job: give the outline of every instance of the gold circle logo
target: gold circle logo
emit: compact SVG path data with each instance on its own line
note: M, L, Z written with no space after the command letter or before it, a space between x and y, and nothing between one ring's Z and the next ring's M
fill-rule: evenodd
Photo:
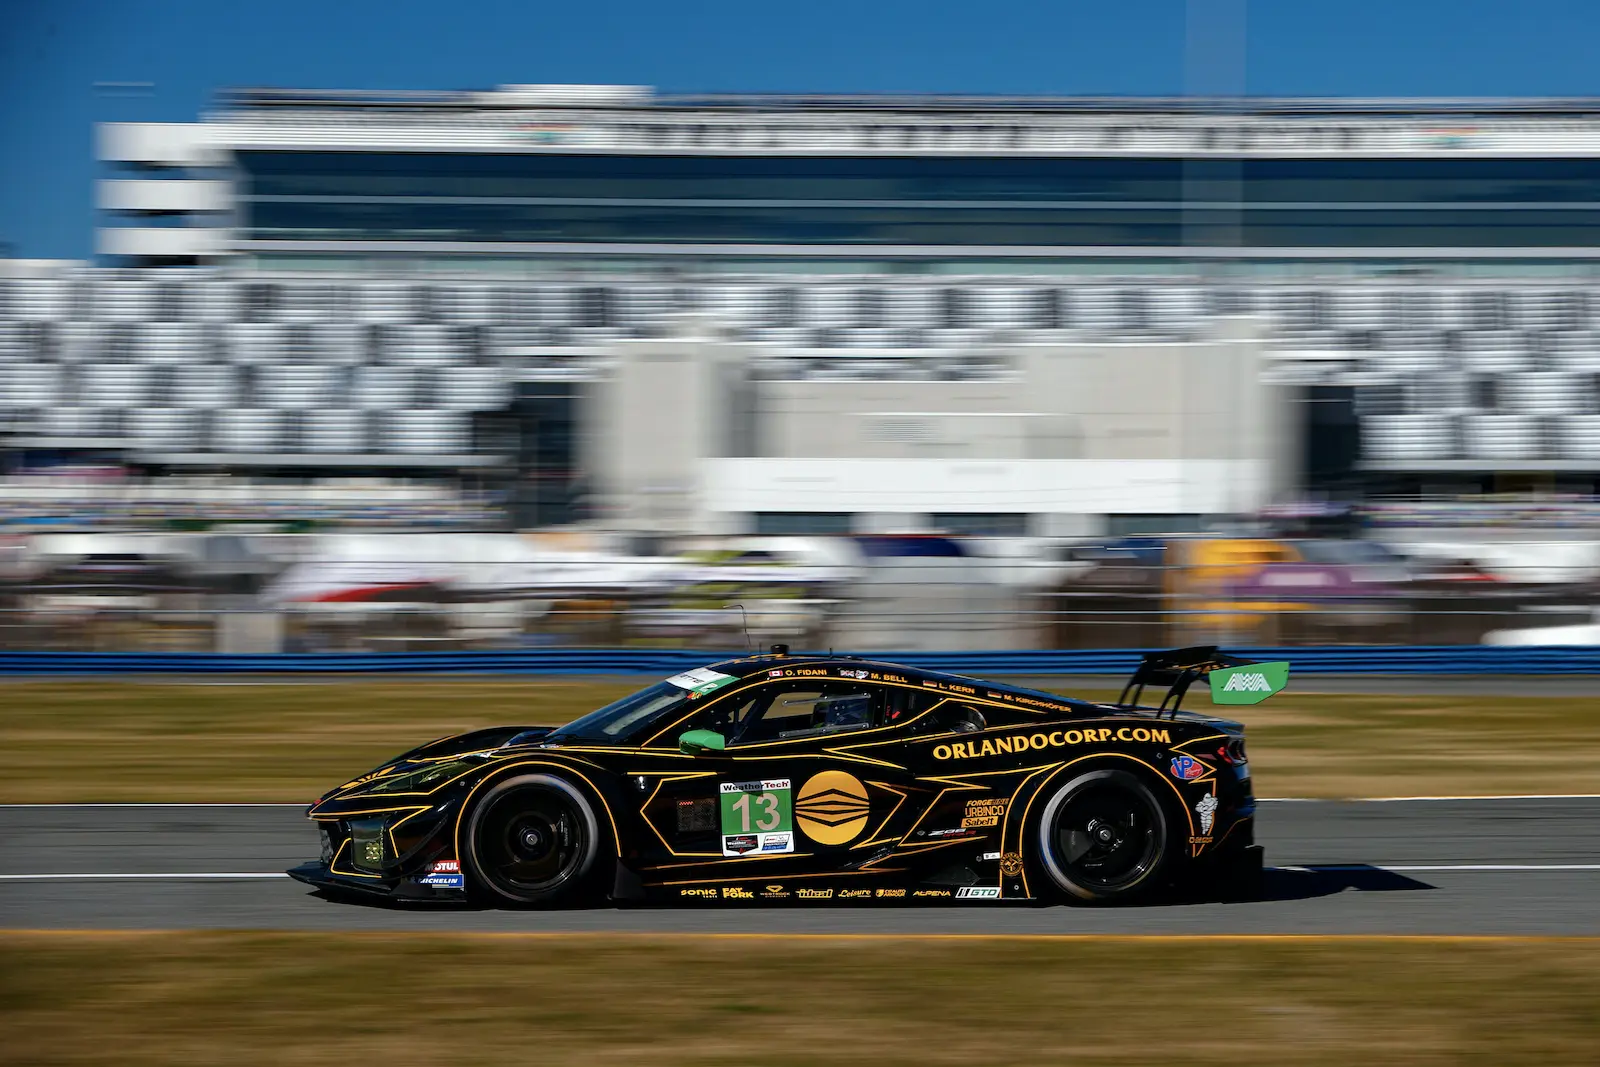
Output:
M794 813L800 829L813 841L826 845L845 845L861 834L866 826L869 814L869 802L866 787L855 777L842 771L830 770L813 775L799 790L794 803Z

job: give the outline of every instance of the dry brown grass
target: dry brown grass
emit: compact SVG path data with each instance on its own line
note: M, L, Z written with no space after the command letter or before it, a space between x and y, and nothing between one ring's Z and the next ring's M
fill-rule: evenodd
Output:
M0 802L137 801L305 801L423 740L484 725L562 723L635 687L632 681L450 679L246 684L83 682L6 682L0 719L0 749L6 753L6 774L0 781ZM1247 723L1257 792L1265 796L1361 796L1600 792L1600 717L1591 698L1319 695L1285 693L1261 705L1228 710Z
M294 1063L404 1063L633 1065L1014 1064L1298 1064L1302 1065L1593 1064L1600 1037L1600 946L1592 941L1096 941L514 937L184 933L180 934L0 935L0 1043L8 1063L255 1066Z

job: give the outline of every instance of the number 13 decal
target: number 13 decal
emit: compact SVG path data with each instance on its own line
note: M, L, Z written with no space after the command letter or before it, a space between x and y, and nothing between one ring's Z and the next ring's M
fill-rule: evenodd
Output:
M772 831L777 830L782 819L777 794L765 792L759 794L743 793L733 802L733 809L739 814L741 822L739 833L747 833L751 831L750 805L753 800L761 810L761 814L755 819L754 829L762 831Z
M792 792L790 779L768 779L759 781L720 784L722 855L730 857L754 856L793 852L792 811Z

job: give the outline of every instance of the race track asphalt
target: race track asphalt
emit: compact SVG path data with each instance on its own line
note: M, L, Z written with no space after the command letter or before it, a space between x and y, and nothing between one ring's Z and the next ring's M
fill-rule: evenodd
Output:
M1005 905L596 908L543 913L362 905L327 900L278 873L316 854L316 837L298 806L0 806L0 927L12 929L224 929L969 934L1600 934L1600 798L1562 797L1455 800L1262 802L1258 832L1269 862L1265 899L1241 903L1170 904L1108 909Z

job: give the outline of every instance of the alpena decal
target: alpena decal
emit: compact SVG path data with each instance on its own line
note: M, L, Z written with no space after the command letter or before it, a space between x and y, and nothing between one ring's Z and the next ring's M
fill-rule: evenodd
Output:
M977 758L1009 753L1014 754L1057 747L1105 743L1110 741L1170 743L1170 732L1166 729L1124 726L1115 728L1090 728L1059 731L1039 732L1019 736L988 738L981 741L961 742L933 747L932 754L936 760Z

